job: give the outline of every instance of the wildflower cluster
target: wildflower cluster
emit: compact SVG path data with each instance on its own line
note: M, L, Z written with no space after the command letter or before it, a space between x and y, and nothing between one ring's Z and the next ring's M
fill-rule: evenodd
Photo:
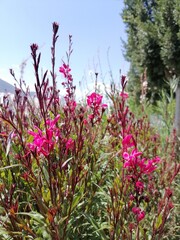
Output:
M93 124L94 119L98 119L97 120L98 123L101 119L103 113L107 107L107 104L102 104L102 100L103 96L95 92L91 93L91 94L87 96L87 105L92 111L92 115L91 113L88 117Z
M140 221L145 217L145 211L144 211L139 207L141 203L141 200L145 198L144 193L145 184L143 178L155 171L157 167L157 165L160 161L160 157L155 157L151 159L142 158L143 153L138 151L136 148L136 144L135 140L132 135L127 135L123 140L122 142L124 151L123 155L124 162L123 167L127 170L126 175L127 173L126 178L133 184L134 188L134 192L131 196L131 200L135 200L135 202L136 206L132 208L132 212L137 216L137 220Z
M28 146L30 150L37 153L38 154L42 154L45 156L49 156L49 154L53 151L55 144L58 141L59 133L60 135L59 130L56 126L56 124L58 121L60 117L58 114L54 120L49 120L51 119L46 120L45 129L45 131L43 131L36 126L34 126L34 129L38 130L35 132L31 130L28 131L28 133L34 137L33 142L34 143L29 143Z
M59 72L63 74L64 78L68 80L68 82L72 82L73 79L71 73L70 75L71 69L70 69L68 64L67 66L64 62L63 65L59 68Z

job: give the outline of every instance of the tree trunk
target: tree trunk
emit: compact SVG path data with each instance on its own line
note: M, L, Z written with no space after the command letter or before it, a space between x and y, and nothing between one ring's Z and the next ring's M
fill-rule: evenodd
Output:
M175 126L177 137L177 155L179 159L180 151L180 82L179 82L177 87L176 94L176 102L175 117Z

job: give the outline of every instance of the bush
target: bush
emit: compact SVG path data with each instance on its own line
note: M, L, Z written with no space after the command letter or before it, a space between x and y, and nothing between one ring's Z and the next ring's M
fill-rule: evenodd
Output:
M52 68L50 72L52 79L52 86L50 86L46 71L41 80L39 76L40 56L37 44L31 44L31 51L36 79L36 94L35 99L29 94L28 87L24 92L21 81L16 89L12 103L8 96L4 96L0 116L0 136L1 140L0 153L0 236L4 239L54 239L58 240L67 239L108 239L112 240L119 239L161 239L167 235L168 226L174 206L173 199L175 178L179 171L179 167L175 155L175 132L166 140L166 144L162 146L160 137L150 123L146 115L138 118L128 109L128 93L125 92L126 82L125 76L121 77L121 90L113 90L107 94L111 103L109 106L103 103L103 96L96 90L88 95L85 104L76 103L75 94L75 88L69 62L72 51L71 35L69 39L69 51L67 55L67 62L63 62L59 70L64 78L63 86L66 90L66 95L63 100L56 85L55 62L55 45L58 38L58 24L53 22ZM11 69L11 74L15 77L14 73Z

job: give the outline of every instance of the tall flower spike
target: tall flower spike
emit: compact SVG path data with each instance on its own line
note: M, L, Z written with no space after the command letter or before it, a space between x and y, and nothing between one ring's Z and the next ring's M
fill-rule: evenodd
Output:
M57 22L53 22L53 31L56 36L57 33L59 28L59 24Z
M34 43L30 46L32 52L32 56L35 57L36 55L36 53L38 49L38 45Z

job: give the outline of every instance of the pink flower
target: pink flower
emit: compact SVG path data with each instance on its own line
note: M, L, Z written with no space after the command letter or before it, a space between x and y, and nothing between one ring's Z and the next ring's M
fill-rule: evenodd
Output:
M87 125L88 123L87 119L84 119L83 121L84 125Z
M59 68L59 72L63 73L66 78L66 74L70 72L71 70L69 67L69 65L66 65L65 63Z
M101 104L103 96L100 95L94 92L90 95L88 96L87 97L87 105L90 107L97 107L95 106L99 107Z
M102 114L105 110L107 108L107 104L101 104L102 102L102 98L104 97L99 94L95 92L93 92L93 93L87 96L87 103L88 107L89 107L93 110L93 114L91 114L87 117L92 121L94 118L98 117L98 121L102 120L101 119ZM101 113L100 111L101 109Z
M71 138L67 140L69 141L66 142L66 150L73 150L74 146L74 142Z
M73 111L74 113L76 106L77 106L76 101L72 100L73 101L69 100L68 105L72 113Z
M103 110L107 109L108 105L106 104L102 104L101 106Z
M95 116L93 115L95 114L90 114L89 116L88 114L88 119L91 120L93 120Z
M126 136L125 136L123 140L122 141L123 146L127 148L137 145L135 143L135 141L132 135L130 134Z
M51 119L46 120L46 124L49 125L50 128L54 128L56 125L56 124L60 118L60 114L58 114L55 118L54 120L49 120Z
M125 160L129 160L130 158L130 157L129 153L125 152L123 153L123 157Z
M136 158L137 158L137 157L142 155L142 152L138 152L137 149L133 149L131 154L130 154L126 152L123 153L123 155L124 159L129 160Z
M120 96L124 99L127 99L129 96L127 92L120 92Z
M148 174L152 173L157 167L157 165L156 165L158 162L160 158L156 158L158 159L158 161L153 159L147 159L149 160L143 159L142 159L138 164L140 168L141 172L141 173Z
M152 159L152 161L154 164L159 163L161 159L159 158L161 157L156 156L156 157Z
M138 181L137 180L136 184L135 184L137 189L141 192L142 192L144 188L144 184L142 182Z
M143 220L145 216L145 212L143 211L142 211L138 214L137 218L139 222L140 221Z
M134 195L131 194L129 198L132 202L135 198Z
M64 78L69 79L67 80L72 81L73 79L72 80L72 75L70 73L71 69L70 69L68 64L67 66L64 62L63 65L59 68L59 72L61 72L64 76Z
M34 137L33 141L32 143L28 143L28 147L29 147L31 151L38 151L36 152L45 155L43 156L48 156L52 151L57 140L59 134L59 130L56 128L56 124L60 117L60 115L57 115L54 120L52 120L48 119L46 122L47 126L48 126L45 132L44 132L36 126L34 127L36 130L37 131L33 131L29 130L28 133Z
M143 220L145 216L145 212L143 211L138 207L134 207L133 206L132 211L137 217L138 222L139 221Z
M130 154L126 152L123 153L123 157L126 161L124 163L124 168L132 168L134 169L138 167L138 163L140 160L138 157L142 155L142 152L138 152L137 149L133 149L135 150L132 150L131 154Z
M49 154L52 150L54 146L54 141L52 139L52 134L49 130L48 134L48 138L43 133L40 129L35 126L36 129L38 129L38 132L28 131L28 133L34 137L33 143L29 143L28 145L31 151L37 151L37 153L41 153L45 156L48 156Z
M159 163L160 159L159 157L156 157L152 159L139 158L142 154L142 152L138 152L137 148L133 149L131 153L129 153L125 151L123 153L123 157L125 161L124 164L124 168L126 168L130 170L136 170L138 174L149 174L153 172L157 167L157 163ZM123 147L128 148L135 145L136 144L134 139L132 135L130 134L131 135L127 135L122 141Z
M44 136L43 135L41 131L41 133L31 132L33 131L28 131L29 134L33 136L34 136L34 138L33 143L28 143L28 147L29 147L31 151L35 151L36 149L37 153L41 153L45 156L48 156L53 147L54 143L50 141Z
M142 211L141 210L139 207L133 207L132 210L133 213L137 215L138 214Z

